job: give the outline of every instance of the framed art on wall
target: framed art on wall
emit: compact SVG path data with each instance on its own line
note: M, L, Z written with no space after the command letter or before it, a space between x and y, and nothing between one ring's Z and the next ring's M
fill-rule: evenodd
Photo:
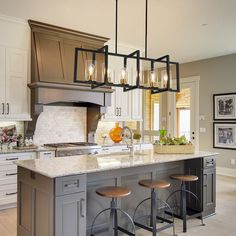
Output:
M214 148L227 149L236 150L236 122L230 122L226 123L214 122L213 125L214 126L213 129L214 142L213 146Z
M227 93L225 94L215 94L213 95L214 111L214 120L236 120L236 93Z

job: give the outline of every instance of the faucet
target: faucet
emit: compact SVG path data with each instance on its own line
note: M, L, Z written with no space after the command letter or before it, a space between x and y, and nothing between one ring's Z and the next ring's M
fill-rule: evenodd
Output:
M125 126L124 126L121 134L124 139L125 135L125 131L128 130L130 134L130 144L128 144L128 143L125 139L124 141L126 142L127 146L128 149L129 147L130 151L130 157L134 157L134 145L133 132L129 127Z

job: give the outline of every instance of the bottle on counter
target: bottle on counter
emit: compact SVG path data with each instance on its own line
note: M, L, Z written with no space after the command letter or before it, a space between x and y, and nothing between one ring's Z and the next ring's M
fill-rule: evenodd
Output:
M17 147L23 147L24 146L24 142L23 135L19 134L17 138Z
M31 136L29 139L29 146L33 146L33 138Z
M29 145L29 140L26 136L25 141L25 146L28 147Z

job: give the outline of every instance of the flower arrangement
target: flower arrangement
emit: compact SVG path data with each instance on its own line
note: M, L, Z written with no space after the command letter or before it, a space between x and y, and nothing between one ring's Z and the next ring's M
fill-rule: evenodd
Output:
M11 143L17 142L17 135L16 126L14 125L10 126L4 127L0 127L0 140L1 150L3 144L7 144L8 146L9 147Z

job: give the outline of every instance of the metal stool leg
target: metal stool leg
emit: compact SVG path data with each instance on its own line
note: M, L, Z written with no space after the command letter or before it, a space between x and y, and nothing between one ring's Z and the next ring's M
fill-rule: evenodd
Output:
M113 231L114 232L114 236L118 236L118 225L117 208L117 199L113 198L112 197L111 205L110 218L109 231L109 235L113 235Z
M156 193L154 189L152 189L151 192L151 219L150 217L151 222L150 226L152 227L152 235L155 236L156 236L157 230L156 224L157 214L157 204L156 200L157 198Z
M105 209L98 213L94 219L92 223L91 230L91 231L90 235L93 236L94 236L93 232L93 228L96 221L99 216L103 213L109 210L111 210L111 208L106 208L108 209Z
M183 220L183 232L186 232L187 230L187 210L186 201L187 203L186 194L186 186L185 182L182 182L181 187L181 213Z

